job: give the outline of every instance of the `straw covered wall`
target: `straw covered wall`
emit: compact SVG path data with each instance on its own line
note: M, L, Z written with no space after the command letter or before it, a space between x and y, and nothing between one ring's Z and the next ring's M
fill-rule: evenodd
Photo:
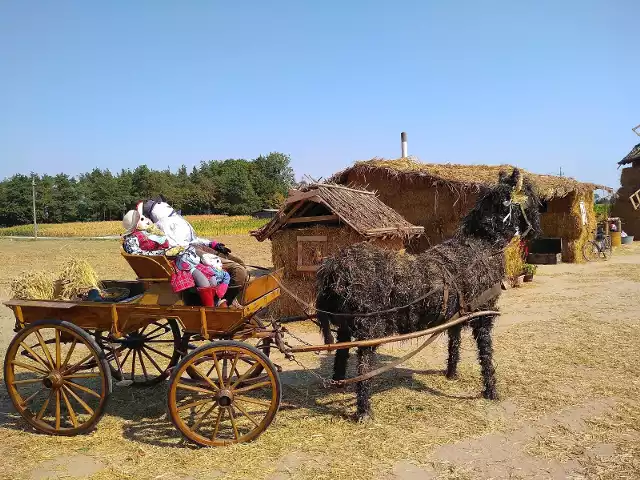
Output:
M314 305L316 293L316 271L308 272L298 271L298 236L312 237L327 236L327 242L302 242L303 248L302 256L304 265L317 263L318 257L330 255L350 245L366 240L351 228L344 226L327 226L317 225L312 227L295 229L291 228L282 229L274 233L272 237L272 256L273 264L276 269L283 269L283 283L287 289L291 290L307 304ZM270 305L269 313L275 316L300 315L305 308L283 291L281 297ZM393 250L400 250L404 248L402 239L396 236L391 238L376 238L368 241L376 245Z

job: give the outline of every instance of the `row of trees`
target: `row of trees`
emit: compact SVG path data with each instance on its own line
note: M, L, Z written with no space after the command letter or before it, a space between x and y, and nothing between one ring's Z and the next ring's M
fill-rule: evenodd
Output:
M54 176L33 174L29 176L17 174L0 182L0 225L9 226L30 223L32 219L32 178L36 184L36 201L37 221L45 223L55 223L79 221L113 220L118 219L139 200L162 194L176 208L187 214L221 213L234 215L247 214L261 208L276 208L280 206L294 182L294 173L290 165L290 156L280 153L272 153L252 160L238 159L204 162L190 172L183 165L174 173L169 170L154 170L144 165L114 174L108 170L95 169L76 178L63 173Z

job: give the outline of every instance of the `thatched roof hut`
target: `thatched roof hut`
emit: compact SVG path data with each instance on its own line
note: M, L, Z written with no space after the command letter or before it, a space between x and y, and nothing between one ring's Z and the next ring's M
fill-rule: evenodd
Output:
M640 142L621 160L618 163L619 166L624 165L632 163L634 168L640 166Z
M357 162L352 166L334 175L330 181L340 184L365 188L376 191L382 200L404 216L408 221L425 227L425 235L412 247L418 251L451 237L457 229L461 219L472 207L478 195L498 182L499 173L503 171L510 173L515 167L508 165L489 166L483 165L427 164L408 158L391 160L377 159ZM541 220L543 230L546 236L562 239L562 257L564 261L580 261L580 253L582 246L595 227L595 218L593 210L593 190L609 188L604 186L577 181L568 177L534 174L521 169L530 180L543 202Z
M369 241L385 248L402 250L406 242L424 233L423 227L413 225L369 191L328 184L320 184L307 186L290 194L284 205L271 221L251 234L260 241L272 240L272 257L274 267L284 269L283 280L307 305L315 302L315 274L323 258L349 245L363 241ZM273 313L280 315L299 315L304 307L287 295L283 295L273 307Z

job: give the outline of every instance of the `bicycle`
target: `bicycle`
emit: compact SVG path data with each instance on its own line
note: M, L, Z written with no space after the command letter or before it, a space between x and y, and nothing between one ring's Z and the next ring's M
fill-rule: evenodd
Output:
M612 250L611 235L605 235L599 232L593 231L596 234L594 239L588 240L583 246L582 251L584 259L588 262L599 260L607 260L612 254Z

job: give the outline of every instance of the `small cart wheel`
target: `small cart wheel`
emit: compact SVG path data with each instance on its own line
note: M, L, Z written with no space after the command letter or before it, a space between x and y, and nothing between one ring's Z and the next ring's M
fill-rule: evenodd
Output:
M170 373L170 369L176 365L180 358L180 345L181 339L179 323L174 319L160 319L151 321L145 326L120 338L109 339L108 332L100 331L95 332L95 336L98 343L105 352L111 368L111 375L118 380L130 380L134 386L152 386L166 379ZM124 378L121 374L115 356L117 355Z
M184 358L173 371L169 384L168 397L168 411L172 422L185 438L203 446L219 446L252 441L265 431L273 420L279 408L281 397L281 383L275 368L267 356L253 346L234 341L218 341L198 348ZM196 379L190 378L188 370L196 371ZM263 371L259 376L252 376L259 367Z
M10 343L4 363L4 373L7 390L15 408L26 421L38 430L49 434L69 436L87 432L93 428L103 414L108 397L111 392L111 377L108 363L103 352L92 337L84 330L66 321L42 320L33 323L19 331Z

